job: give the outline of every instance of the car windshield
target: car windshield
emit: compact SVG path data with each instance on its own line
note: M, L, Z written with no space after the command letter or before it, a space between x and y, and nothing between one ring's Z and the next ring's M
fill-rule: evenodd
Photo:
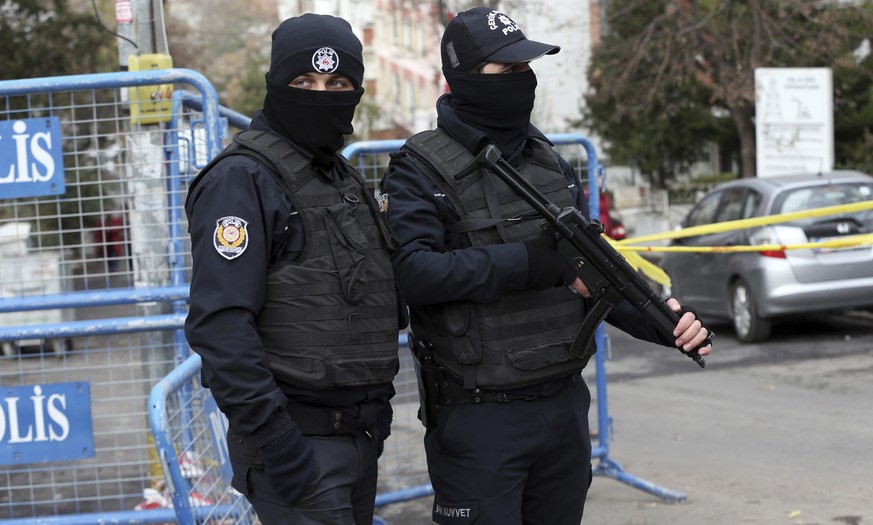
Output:
M873 183L857 182L852 182L797 188L786 191L779 195L775 201L771 214L781 214L806 211L811 209L855 203L873 199ZM845 213L801 219L790 223L803 227L808 235L823 236L828 236L826 231L819 232L815 229L816 225L836 224L840 220L851 219L858 229L853 228L845 233L862 233L869 232L873 226L873 209L852 213Z
M843 183L824 186L817 186L798 188L786 191L780 194L773 207L772 214L782 214L803 211L817 208L847 204L869 200L873 197L873 183Z

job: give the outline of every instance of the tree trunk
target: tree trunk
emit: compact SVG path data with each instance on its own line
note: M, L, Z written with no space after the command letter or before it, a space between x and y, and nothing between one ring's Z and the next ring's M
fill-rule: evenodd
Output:
M743 178L749 178L756 177L756 142L755 125L753 119L753 109L750 103L746 101L739 101L738 103L730 107L730 112L739 136L741 157L741 174Z

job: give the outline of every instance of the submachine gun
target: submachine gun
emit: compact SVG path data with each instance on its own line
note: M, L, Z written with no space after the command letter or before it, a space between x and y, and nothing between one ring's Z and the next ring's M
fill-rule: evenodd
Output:
M495 145L489 143L477 157L478 164L493 171L514 191L544 217L543 229L551 233L557 241L566 241L572 249L570 255L577 274L590 291L592 300L589 311L580 327L570 351L571 355L580 355L592 340L597 327L621 300L625 299L649 319L665 340L675 339L673 331L680 318L650 286L613 246L602 237L603 227L599 221L586 219L580 211L572 207L561 209L545 197L538 189L525 179L503 158ZM699 349L711 343L715 334L708 329L708 337L698 346L687 353L676 347L703 368L707 362L698 353ZM561 249L561 253L567 253L566 249Z

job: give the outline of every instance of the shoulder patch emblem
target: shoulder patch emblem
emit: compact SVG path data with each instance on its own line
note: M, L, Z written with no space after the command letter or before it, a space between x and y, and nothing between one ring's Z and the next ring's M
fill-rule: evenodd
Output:
M221 256L229 260L235 259L244 253L248 245L247 221L235 216L228 216L220 218L216 222L216 227L213 238L215 249Z
M379 212L383 214L387 212L388 207L389 197L387 193L383 193L380 195L379 204Z

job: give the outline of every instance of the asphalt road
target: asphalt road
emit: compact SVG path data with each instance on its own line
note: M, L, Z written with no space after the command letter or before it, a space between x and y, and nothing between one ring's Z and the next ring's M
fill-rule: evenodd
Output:
M768 344L738 345L727 326L716 326L716 350L703 370L677 353L636 341L610 328L612 356L608 363L608 411L613 420L608 456L637 480L687 495L683 503L671 503L646 491L606 476L596 476L590 490L583 523L602 525L773 525L873 525L873 315L809 320L777 328ZM429 524L431 497L377 508L377 514L390 525ZM592 390L596 379L586 370Z

